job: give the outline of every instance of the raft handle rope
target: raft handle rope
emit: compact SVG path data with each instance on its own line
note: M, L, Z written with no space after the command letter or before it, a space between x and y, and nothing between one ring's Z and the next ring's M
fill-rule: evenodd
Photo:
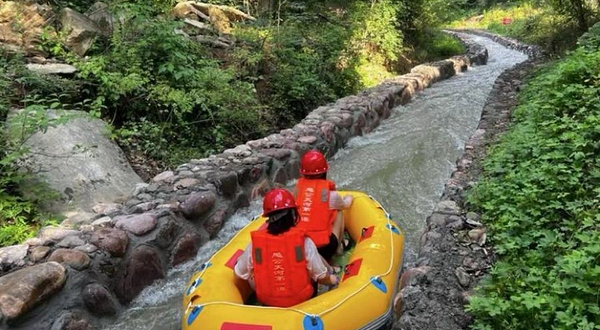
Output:
M360 287L333 306L317 314L311 314L295 308L286 308L266 306L253 306L223 301L214 301L201 304L192 304L191 300L186 307L186 314L191 308L198 307L204 307L214 305L225 305L238 307L242 306L257 309L288 311L296 312L302 314L311 318L311 322L316 322L317 318L322 316L336 309L350 299L358 294L371 284L373 279L379 283L383 282L381 278L390 274L393 270L394 256L393 231L389 230L391 251L388 270L384 273L374 276ZM368 194L367 196L357 196L353 199L362 198L368 198L378 205L376 206L383 211L386 216L388 226L393 226L390 215L383 207L380 203ZM224 249L232 243L243 230L239 230L221 249ZM205 271L210 267L203 267L198 278L202 278ZM214 254L205 264L211 263ZM252 221L256 220L260 216L255 216Z

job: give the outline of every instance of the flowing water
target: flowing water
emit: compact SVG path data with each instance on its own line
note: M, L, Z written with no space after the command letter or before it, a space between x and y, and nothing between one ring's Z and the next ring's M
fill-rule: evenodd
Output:
M365 136L351 139L346 148L338 152L331 163L330 177L337 183L338 189L360 190L368 193L378 200L404 229L407 240L407 255L413 254L426 218L432 211L442 192L444 187L465 144L476 128L486 99L498 75L508 68L526 60L526 55L510 50L486 38L473 36L475 41L487 47L490 55L487 65L473 67L468 71L453 78L437 83L414 98L411 103L394 109L392 116L386 120L373 132ZM260 203L256 200L250 207L239 211L226 224L216 239L203 246L195 260L171 270L167 278L146 289L121 316L116 322L106 326L105 330L180 330L182 295L187 281L200 264L206 261L255 215L260 212Z

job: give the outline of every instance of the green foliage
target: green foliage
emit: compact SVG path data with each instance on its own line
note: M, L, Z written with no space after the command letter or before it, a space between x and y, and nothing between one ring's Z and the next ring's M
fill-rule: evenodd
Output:
M439 31L430 31L425 34L426 37L419 44L416 48L415 57L420 61L445 59L455 55L464 54L466 50L463 44L455 38Z
M63 98L65 102L71 100L74 84L66 82L60 79L39 76L30 72L25 68L23 59L16 55L5 53L0 57L0 118L4 122L9 110L14 107L23 107L24 109L10 117L10 130L4 129L0 135L0 246L15 244L34 234L39 227L47 223L52 217L40 211L39 205L57 196L44 185L33 181L29 174L17 169L16 163L30 151L24 144L32 134L60 124L67 120L67 117L59 118L48 118L46 108L63 109L63 104L58 98ZM20 188L24 186L28 186L26 195ZM49 95L45 97L39 95Z
M476 319L474 329L600 329L600 309L597 296L600 291L600 116L600 52L580 48L563 61L543 71L530 81L521 98L521 104L515 111L515 126L492 151L485 163L486 179L476 186L468 197L471 205L481 211L491 230L491 235L499 260L468 307Z
M577 22L572 20L570 17L560 12L555 11L552 7L545 5L542 6L530 3L524 3L513 6L497 6L485 11L482 16L476 19L472 18L453 22L451 26L457 28L473 28L486 29L498 34L508 36L522 41L526 43L540 45L551 53L560 55L575 47L577 39L581 34L577 26ZM513 21L506 25L502 23L504 18L509 18Z

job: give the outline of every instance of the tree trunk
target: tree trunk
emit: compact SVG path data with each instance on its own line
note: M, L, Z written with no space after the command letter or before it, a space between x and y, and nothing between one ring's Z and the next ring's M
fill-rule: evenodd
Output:
M273 4L273 0L259 0L259 12L261 16L270 16L270 15L272 11Z

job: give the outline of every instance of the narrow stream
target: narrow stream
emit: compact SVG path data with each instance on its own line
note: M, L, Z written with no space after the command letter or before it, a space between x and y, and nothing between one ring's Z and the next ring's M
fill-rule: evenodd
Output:
M351 139L346 148L338 152L331 163L331 178L336 181L339 189L359 190L367 192L381 202L405 231L407 239L407 255L414 255L414 250L418 245L419 234L425 222L427 215L431 213L440 196L466 141L475 131L486 99L498 75L507 69L527 59L522 53L510 50L486 38L473 36L474 40L488 48L490 57L487 65L476 67L451 79L440 82L421 93L405 106L397 107L390 118L369 135ZM189 278L199 265L206 261L255 215L260 212L260 202L255 200L250 207L239 211L229 220L216 239L201 247L196 259L170 271L167 278L146 289L114 323L105 326L105 330L179 330L183 290Z

